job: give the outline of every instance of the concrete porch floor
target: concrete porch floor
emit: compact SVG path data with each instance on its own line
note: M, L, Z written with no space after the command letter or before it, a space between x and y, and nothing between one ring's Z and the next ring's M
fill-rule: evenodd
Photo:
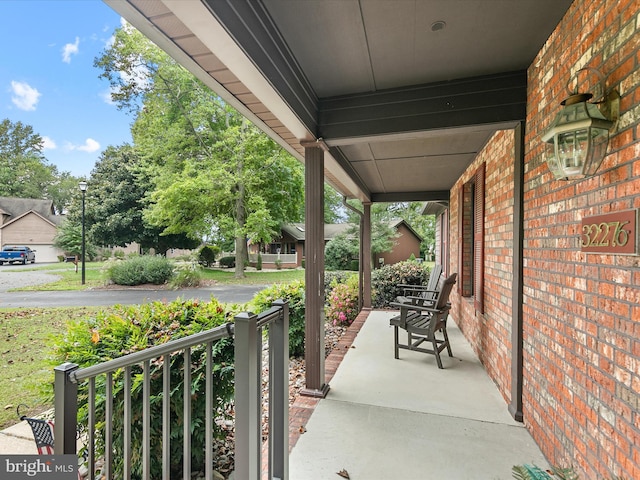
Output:
M290 479L295 480L314 480L340 478L336 473L346 470L351 480L414 479L481 480L512 479L511 468L515 464L534 463L541 467L548 467L546 460L526 429L509 415L506 404L454 322L450 319L448 329L454 357L450 357L443 351L444 370L438 369L433 355L401 350L399 361L393 357L393 329L388 325L393 312L372 311L344 356L330 382L331 389L326 398L318 401L305 426L306 430L295 442L290 455ZM295 427L296 407L292 411L292 431Z

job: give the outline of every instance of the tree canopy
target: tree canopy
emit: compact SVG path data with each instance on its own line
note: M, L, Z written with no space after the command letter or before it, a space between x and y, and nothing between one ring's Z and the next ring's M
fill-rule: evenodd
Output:
M179 234L206 240L212 236L235 239L236 260L236 276L242 276L247 255L246 250L247 238L260 242L271 241L281 223L300 220L303 209L303 181L302 166L279 146L233 109L190 73L129 25L116 30L113 43L95 63L112 86L114 99L120 108L127 109L135 115L132 133L136 150L140 155L140 171L145 172L150 182L143 218L148 224L163 228L162 235Z
M54 207L58 213L63 212L69 204L74 188L77 188L77 179L73 178L68 172L59 172L56 166L49 164L42 152L43 146L43 139L39 134L35 133L32 126L18 122L14 123L7 119L0 121L0 196L24 198L49 199L53 201Z

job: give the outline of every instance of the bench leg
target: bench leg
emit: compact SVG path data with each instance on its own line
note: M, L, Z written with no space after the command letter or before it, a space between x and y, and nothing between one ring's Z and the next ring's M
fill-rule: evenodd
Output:
M435 338L435 336L433 336L431 340L433 347L433 352L436 358L438 367L439 369L443 369L443 365L440 357L440 353L438 348L438 344Z
M444 339L446 343L448 354L450 357L454 357L453 356L450 344L447 333L446 329L447 328L443 329L443 333Z
M398 348L399 341L399 337L398 326L394 325L394 357L395 359L399 359L399 346Z

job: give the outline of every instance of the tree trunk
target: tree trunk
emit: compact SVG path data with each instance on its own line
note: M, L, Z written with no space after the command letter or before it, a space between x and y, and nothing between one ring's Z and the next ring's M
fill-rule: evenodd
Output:
M245 260L248 260L247 244L244 230L246 220L245 197L245 184L240 180L237 185L237 195L235 207L236 221L239 228L235 240L236 259L235 272L235 278L244 278ZM242 179L243 162L240 158L237 165L238 178Z

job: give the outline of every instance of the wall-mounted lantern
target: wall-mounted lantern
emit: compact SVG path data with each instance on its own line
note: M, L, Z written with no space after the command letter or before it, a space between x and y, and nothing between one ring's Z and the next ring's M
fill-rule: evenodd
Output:
M619 117L619 94L615 89L605 94L604 79L601 73L594 69L584 68L577 71L575 76L584 71L595 71L600 78L600 84L602 99L598 102L588 102L594 96L590 93L579 93L575 91L568 98L561 102L563 107L551 125L541 138L546 144L545 159L550 170L556 179L567 180L573 178L581 178L594 176L606 154L610 132Z

